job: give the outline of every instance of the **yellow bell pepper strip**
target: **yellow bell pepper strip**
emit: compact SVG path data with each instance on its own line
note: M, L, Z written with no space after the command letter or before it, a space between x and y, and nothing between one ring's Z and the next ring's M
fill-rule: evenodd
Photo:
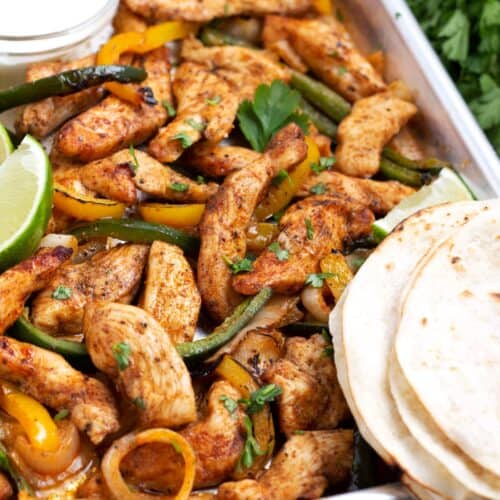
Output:
M120 218L124 213L126 208L124 204L111 200L91 197L78 194L70 191L64 187L56 183L54 186L54 192L53 201L55 208L68 215L80 220L91 221L107 217Z
M172 204L150 203L140 203L138 209L139 213L144 221L158 223L178 228L196 226L200 221L205 208L205 204L182 204L176 205Z
M139 432L133 432L126 435L113 442L104 455L101 467L104 479L109 490L112 494L113 498L123 500L142 500L158 498L157 496L136 492L130 488L124 480L120 471L120 461L135 448L151 443L161 443L170 444L184 458L184 475L182 484L177 493L173 496L173 500L188 500L193 487L195 475L195 454L189 442L180 434L165 428L155 428Z
M263 410L250 415L253 427L255 438L261 450L265 451L264 455L255 457L254 464L249 468L245 469L241 468L234 472L234 479L241 479L249 476L254 477L255 473L262 469L273 453L275 442L275 434L272 414L268 404L265 404ZM218 375L222 377L232 384L242 394L243 398L248 399L252 393L259 389L259 386L247 370L230 356L225 355L215 371Z
M165 43L186 37L189 33L195 33L197 29L197 25L180 21L170 21L152 26L142 33L136 32L132 32L122 33L114 36L105 44L101 48L97 55L97 64L101 65L106 64L114 64L118 63L121 55L128 52L142 54L163 46ZM110 82L103 85L106 89L118 97L134 104L140 104L143 100L143 96L136 87L123 85L115 82Z
M278 234L279 229L277 224L259 222L251 225L247 231L247 249L251 252L258 252L262 251L269 246Z
M12 386L3 382L1 385L0 404L3 410L20 423L30 442L33 446L41 450L52 452L56 451L60 445L60 438L58 429L54 421L46 409L33 398L20 392Z
M337 303L342 293L354 276L344 256L340 253L332 253L320 261L320 266L322 273L327 273L332 276L326 278L326 282L335 299L336 304Z
M311 173L311 169L310 164L319 162L320 154L317 144L309 137L305 137L308 147L307 158L291 171L288 175L278 186L271 186L265 199L257 207L255 213L258 221L262 221L286 207L290 202Z
M333 10L332 7L332 1L330 0L313 0L313 3L315 8L320 14L325 15L332 15Z

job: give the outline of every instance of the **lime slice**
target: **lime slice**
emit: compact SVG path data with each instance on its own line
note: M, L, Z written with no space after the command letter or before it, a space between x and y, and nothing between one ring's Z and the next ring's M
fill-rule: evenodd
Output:
M0 211L2 223L0 225L0 272L22 260L34 252L38 245L46 228L51 213L52 201L52 174L49 160L41 144L31 137L27 135L16 150L0 165Z
M4 162L7 157L11 154L14 149L8 133L5 127L0 123L0 164Z
M436 180L430 184L422 187L417 192L406 198L395 207L383 218L375 222L372 227L374 236L377 241L384 239L394 228L398 224L403 220L419 210L435 205L447 202L456 202L474 199L473 194L458 174L448 168L443 168Z

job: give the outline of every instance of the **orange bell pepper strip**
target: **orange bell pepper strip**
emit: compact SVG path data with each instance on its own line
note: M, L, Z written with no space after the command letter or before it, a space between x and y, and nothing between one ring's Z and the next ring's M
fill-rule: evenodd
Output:
M268 404L266 404L262 411L252 414L251 417L255 438L261 450L266 452L262 455L256 457L253 465L247 469L236 470L233 474L235 479L241 479L245 477L252 476L257 472L262 469L273 453L275 442L275 435L272 415ZM241 392L243 398L250 398L250 394L259 389L259 386L247 370L230 356L225 355L215 371L217 374L225 379Z
M197 225L200 221L205 208L205 204L179 204L141 203L138 208L140 214L143 219L148 222L160 223L166 225L179 228L193 226Z
M308 146L307 158L291 171L286 179L282 183L277 186L271 186L265 199L256 207L255 215L258 221L262 221L274 214L277 213L288 205L305 181L311 175L311 163L318 163L320 157L320 153L317 145L310 137L306 137L306 141Z
M262 251L270 245L280 231L277 224L261 222L251 225L247 231L247 249L252 252L258 252Z
M313 0L313 3L315 8L320 14L325 15L332 15L333 9L332 0Z
M54 191L53 202L55 208L68 215L80 220L91 221L107 217L118 218L122 217L126 208L124 204L111 200L84 196L70 191L59 184L54 184Z
M12 417L18 421L26 434L30 443L35 447L43 451L52 452L56 451L60 445L60 438L58 429L54 421L46 409L37 401L33 398L19 391L9 384L1 383L0 407Z
M112 37L107 43L103 45L97 55L97 64L102 65L117 64L122 54L129 52L138 54L142 54L163 46L168 42L186 37L188 34L196 32L197 26L196 24L179 21L170 21L155 25L142 32L133 32L121 33ZM138 92L137 87L125 85L115 82L109 82L103 85L109 91L118 97L122 99L137 105L142 102L142 94Z
M354 276L344 256L339 252L330 254L321 260L320 265L321 271L330 275L332 275L325 279L328 286L337 303L345 289Z

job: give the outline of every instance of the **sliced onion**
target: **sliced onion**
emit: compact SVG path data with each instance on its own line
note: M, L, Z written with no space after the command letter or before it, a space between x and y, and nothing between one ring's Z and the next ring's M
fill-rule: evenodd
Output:
M326 302L323 288L316 288L309 286L303 289L301 296L302 303L308 312L318 321L324 323L328 323L329 317L332 307Z
M157 428L138 432L133 432L126 435L115 441L106 452L103 458L101 467L104 479L108 488L116 500L143 500L159 498L167 498L132 491L124 480L120 470L120 464L123 458L134 449L148 443L163 443L170 444L183 455L185 466L183 483L173 500L187 500L192 490L195 476L195 454L189 443L179 434L168 429Z
M72 235L62 234L50 233L45 235L40 242L40 247L52 247L61 246L72 249L75 254L78 248L78 241L76 237Z

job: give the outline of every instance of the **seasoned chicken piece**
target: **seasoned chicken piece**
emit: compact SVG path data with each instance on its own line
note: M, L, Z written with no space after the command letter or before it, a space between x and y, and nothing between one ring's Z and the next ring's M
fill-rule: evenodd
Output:
M72 250L68 248L58 246L53 248L43 248L39 250L32 256L4 272L0 276L0 336L9 328L23 312L24 305L29 296L34 292L42 289L47 285L54 274L61 265L70 258L72 254Z
M38 138L42 138L49 134L66 121L98 103L104 95L104 90L99 87L93 87L77 93L60 97L50 97L26 106L21 113L16 123L16 130L19 135L30 134ZM52 62L42 62L33 64L28 67L25 80L29 82L66 71L95 65L95 54L80 59L69 62L56 61Z
M153 21L159 21L175 19L198 22L207 22L216 18L240 15L262 15L275 13L295 15L304 13L313 6L313 0L194 0L184 0L181 5L177 0L125 0L126 5L134 12Z
M196 420L195 396L187 368L164 329L150 314L138 307L116 303L95 301L87 305L83 325L83 331L90 356L95 366L116 381L121 393L138 407L140 425L147 427L161 426L174 428Z
M395 135L389 144L390 146L401 154L413 160L423 160L426 155L421 143L418 138L416 132L412 128L410 124L401 129L399 133Z
M118 414L112 394L102 382L81 373L70 366L62 356L50 351L6 337L0 337L0 379L10 382L18 386L21 391L30 395L45 405L57 411L64 409L69 410L71 419L79 430L86 433L94 444L100 443L105 436L119 429Z
M349 479L353 460L353 430L338 430L334 431L325 431L307 432L302 435L297 435L290 437L268 468L258 480L246 480L222 484L219 488L217 498L221 500L284 500L313 499L321 497L328 485L342 484Z
M167 54L167 49L163 48L151 52L144 56L144 68L148 74L148 78L140 84L140 89L148 87L153 93L156 105L144 102L137 107L114 96L108 96L103 101L64 125L55 139L55 144L58 150L68 157L86 162L105 157L122 148L132 144L140 144L153 135L165 122L168 114L162 104L164 100L171 101L171 95L169 73L170 69Z
M154 317L158 321L170 338L173 345L193 340L201 305L201 298L197 288L193 272L182 251L179 247L164 242L156 241L151 246L147 267L146 279L143 293L139 305Z
M208 402L199 420L178 431L191 445L196 455L196 468L194 488L203 488L217 485L231 477L236 467L244 446L246 435L242 422L244 413L240 405L231 415L224 405L225 396L236 401L243 396L232 385L225 381L217 381L212 386L208 394ZM182 458L174 451L170 445L158 444L151 444L136 449L123 460L121 466L122 473L134 484L138 484L149 489L160 491L166 491L179 484L182 476Z
M0 499L6 500L13 497L14 492L10 483L6 476L3 472L0 472Z
M417 107L412 103L399 97L389 87L389 91L359 100L355 103L350 114L340 123L337 134L336 163L336 168L345 174L357 177L369 177L377 173L379 169L381 155L383 148L417 112Z
M311 176L300 189L298 196L303 197L309 196L311 193L310 189L319 184L325 185L326 190L326 194L343 195L351 198L357 202L367 207L376 215L384 215L405 198L416 191L412 188L396 181L378 181L347 176L335 171L324 171L317 175Z
M231 353L231 357L241 364L260 382L261 376L279 359L285 354L285 339L279 330L261 328L249 331L241 341L239 342Z
M148 26L145 20L141 17L137 15L128 8L125 3L121 0L117 11L113 20L113 26L115 33L138 32L142 32L146 30Z
M233 171L242 169L252 163L259 157L259 153L250 149L238 146L225 146L207 142L197 144L188 150L183 159L183 163L193 168L210 177L220 177L225 176Z
M293 337L286 340L286 353L284 358L277 360L262 377L266 382L278 385L282 390L282 395L278 397L278 405L280 429L289 437L297 430L327 430L336 428L342 421L349 417L349 410L338 381L332 354L327 351L331 346L319 333L307 339L300 337Z
M53 147L49 157L52 165L54 182L58 185L65 187L69 191L85 196L94 196L98 193L87 187L82 183L81 168L83 164L77 161L65 157L55 148Z
M35 297L32 306L32 315L33 323L44 331L55 334L59 333L72 334L81 333L84 310L87 303L96 300L103 300L114 302L130 303L134 297L139 286L149 250L149 246L136 244L125 244L97 254L89 260L78 264L70 264L61 268L50 281L46 288ZM61 287L69 289L68 298L62 299L53 297L54 292Z
M253 271L233 277L232 283L235 291L245 295L253 295L268 285L277 293L294 294L303 287L309 274L317 272L319 261L334 250L341 250L345 239L354 239L370 234L374 217L372 212L360 204L346 198L322 195L309 197L291 206L280 220L280 233L276 241L281 249L288 252L287 258L280 260L274 251L267 249L253 262ZM309 238L306 220L309 220L314 236Z
M221 320L228 316L241 299L231 286L231 273L224 259L234 260L244 258L246 251L246 233L256 206L263 196L272 179L280 169L286 170L303 160L307 152L307 148L302 130L295 124L290 124L275 135L264 154L245 168L234 172L225 178L224 182L217 192L208 202L200 223L201 247L198 262L198 284L204 305L215 319Z
M341 94L348 100L353 101L383 91L386 87L382 78L364 56L360 54L344 25L333 17L325 17L310 19L298 19L275 16L267 16L262 36L266 48L276 51L289 65L303 72L307 66L322 80Z

